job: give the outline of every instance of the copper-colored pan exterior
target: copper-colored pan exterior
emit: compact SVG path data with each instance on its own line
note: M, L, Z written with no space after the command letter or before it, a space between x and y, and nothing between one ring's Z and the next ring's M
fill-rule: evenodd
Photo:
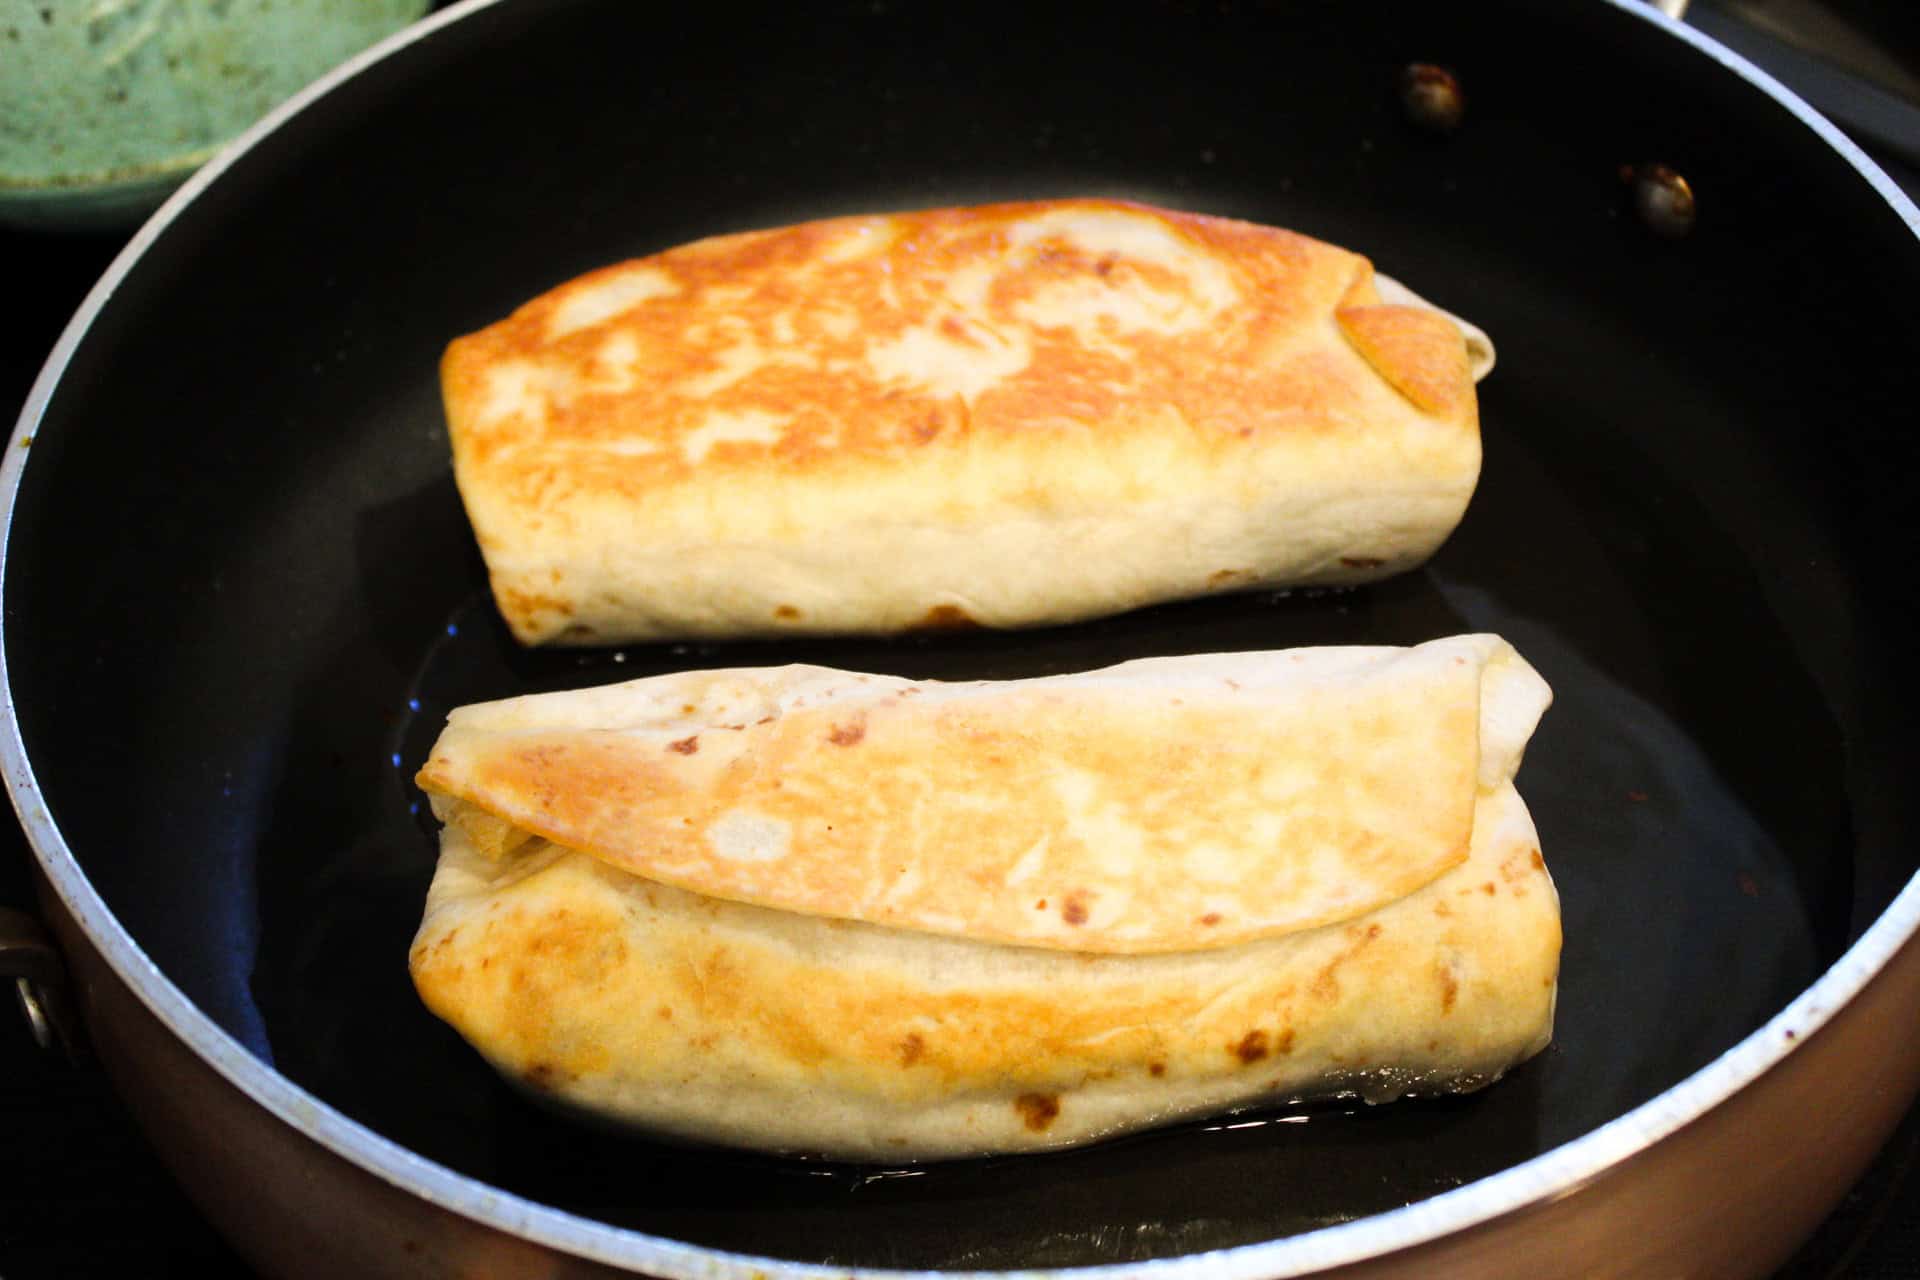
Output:
M1768 1275L1786 1259L1858 1179L1920 1089L1920 1036L1914 1032L1914 1009L1920 1009L1920 939L1909 938L1854 998L1750 1084L1668 1136L1581 1183L1464 1230L1324 1272L1341 1280L1530 1280L1543 1276L1681 1276L1738 1280ZM42 894L47 915L71 963L87 1027L115 1083L167 1164L202 1210L255 1267L280 1277L405 1277L432 1274L551 1279L635 1274L526 1240L388 1182L268 1114L159 1021L106 963L54 894ZM812 1274L816 1270L764 1262L735 1274ZM1147 1277L1166 1268L1150 1262L1121 1270ZM1247 1274L1298 1274L1276 1254L1277 1270Z

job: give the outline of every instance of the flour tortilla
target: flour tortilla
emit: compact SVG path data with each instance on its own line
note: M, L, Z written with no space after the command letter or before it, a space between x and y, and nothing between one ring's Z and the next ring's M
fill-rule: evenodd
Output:
M851 1159L924 1159L1064 1146L1223 1109L1348 1092L1374 1099L1481 1087L1549 1042L1560 944L1558 901L1512 775L1550 695L1541 679L1497 636L1465 636L1408 649L1328 649L1154 659L1048 680L940 685L804 667L689 673L457 710L420 777L443 820L442 855L410 962L422 998L512 1080L593 1115L683 1137Z
M836 219L708 239L580 276L448 347L441 372L455 476L503 617L524 644L597 644L680 637L899 631L956 626L1020 627L1090 618L1177 597L1261 588L1369 582L1422 564L1458 524L1478 480L1480 449L1474 376L1492 366L1485 335L1377 275L1366 257L1285 230L1110 200L1072 199Z

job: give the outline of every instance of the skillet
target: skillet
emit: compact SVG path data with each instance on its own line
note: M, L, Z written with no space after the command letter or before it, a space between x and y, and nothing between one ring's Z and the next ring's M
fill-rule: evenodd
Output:
M1333 4L1151 8L1124 22L1060 10L642 14L614 4L500 4L421 29L198 182L145 232L55 355L11 450L5 586L9 780L59 901L148 1010L254 1103L404 1191L565 1251L679 1275L726 1267L733 1251L828 1266L977 1268L1132 1263L1250 1245L1205 1265L1270 1275L1378 1254L1570 1190L1749 1082L1858 989L1914 928L1911 751L1900 730L1913 690L1900 643L1915 323L1900 301L1919 273L1911 209L1843 143L1715 53L1626 7L1380 7L1363 23ZM900 1169L779 1162L586 1133L527 1107L416 1005L403 972L433 845L411 777L447 708L472 699L697 665L801 660L955 678L1062 671L1152 653L1317 643L1405 643L1467 628L1508 634L1559 693L1522 776L1566 904L1569 939L1557 1047L1494 1089L1462 1100L1262 1112L1059 1156ZM708 233L870 209L1078 191L1131 196L1287 225L1353 247L1495 333L1503 363L1482 393L1488 463L1468 521L1426 572L1346 596L1220 599L1017 636L522 654L493 617L447 471L432 371L441 344L576 271ZM1669 161L1704 195L1693 234L1667 241L1635 221L1619 165ZM1463 128L1433 137L1402 118L1395 75L1413 59L1451 64L1471 96ZM1572 83L1552 50L1598 50L1632 82Z

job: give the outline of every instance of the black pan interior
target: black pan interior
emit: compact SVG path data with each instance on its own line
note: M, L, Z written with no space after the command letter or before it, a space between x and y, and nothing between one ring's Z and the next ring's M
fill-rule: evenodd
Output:
M1492 1173L1591 1130L1710 1062L1812 982L1914 872L1910 675L1898 625L1914 605L1908 558L1920 322L1901 297L1920 277L1914 234L1816 137L1713 61L1609 5L1217 4L1094 9L856 4L753 9L546 1L483 10L348 83L242 159L171 226L128 276L77 352L32 443L5 560L5 638L20 726L52 814L115 914L175 983L255 1054L349 1116L462 1173L585 1216L702 1244L847 1265L1061 1265L1175 1254L1281 1236L1401 1205ZM448 707L474 699L698 665L815 661L927 676L1021 676L1157 653L1339 642L1409 643L1469 628L1507 634L1557 689L1520 779L1565 903L1567 942L1556 1046L1472 1098L1274 1109L1055 1156L904 1168L830 1165L690 1149L582 1130L524 1102L416 1003L404 965L435 847L411 778ZM1224 598L1027 635L520 653L494 618L448 471L434 372L442 344L580 270L705 234L834 213L1080 192L1119 194L1290 226L1349 246L1495 333L1501 365L1481 391L1487 466L1465 525L1425 572L1342 596ZM1681 169L1701 200L1693 235L1661 241L1634 219L1617 169L1655 159ZM1469 97L1464 128L1436 138L1402 120L1395 78L1414 59L1451 65Z

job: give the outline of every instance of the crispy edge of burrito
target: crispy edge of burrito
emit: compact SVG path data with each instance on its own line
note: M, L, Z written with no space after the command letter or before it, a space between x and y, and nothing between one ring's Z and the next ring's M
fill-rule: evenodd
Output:
M1254 588L1367 582L1423 563L1459 522L1478 480L1480 442L1469 345L1457 323L1388 282L1385 299L1366 258L1286 230L1110 200L1069 199L835 219L707 239L583 275L449 345L440 368L455 474L501 613L522 643L601 644L670 637L1026 626L1077 620L1185 596Z
M410 963L421 997L509 1078L538 1094L606 1119L680 1137L779 1151L860 1159L928 1159L1074 1145L1195 1115L1287 1100L1355 1093L1370 1100L1479 1088L1544 1047L1551 1035L1560 942L1558 903L1531 820L1510 779L1549 696L1542 681L1500 641L1484 642L1488 680L1466 855L1408 892L1344 920L1231 943L1136 953L995 942L831 914L754 905L661 883L514 827L465 800L435 795L446 821L441 857Z

